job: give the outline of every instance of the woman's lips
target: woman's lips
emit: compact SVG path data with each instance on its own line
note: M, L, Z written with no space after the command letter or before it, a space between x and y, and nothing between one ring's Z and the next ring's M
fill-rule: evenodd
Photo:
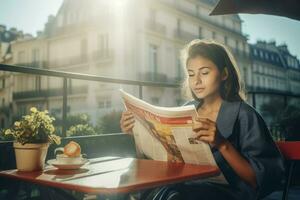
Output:
M194 90L198 93L203 91L205 89L203 88L197 88Z

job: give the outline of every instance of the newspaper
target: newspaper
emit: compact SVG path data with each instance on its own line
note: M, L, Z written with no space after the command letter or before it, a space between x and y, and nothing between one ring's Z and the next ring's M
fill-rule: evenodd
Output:
M126 109L131 111L134 115L135 119L135 125L134 123L133 133L137 149L141 153L147 157L155 160L175 162L180 162L193 164L217 166L209 145L207 143L197 140L192 129L192 124L193 118L197 116L196 106L192 105L177 107L164 107L154 106L131 95L120 89L124 104ZM227 184L226 180L222 173L218 176L210 178L209 181Z

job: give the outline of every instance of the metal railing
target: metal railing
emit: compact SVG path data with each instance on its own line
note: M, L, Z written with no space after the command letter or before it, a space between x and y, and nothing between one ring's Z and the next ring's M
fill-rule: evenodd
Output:
M55 90L51 93L62 95L63 99L62 106L62 134L65 135L66 129L67 107L67 97L68 95L76 92L68 89L68 80L71 79L83 80L101 82L117 84L121 84L132 85L138 86L139 90L139 98L143 98L143 86L159 87L163 87L178 88L182 85L179 83L173 83L167 82L163 79L155 80L155 82L147 81L130 80L113 78L108 77L91 75L79 73L75 73L59 71L19 66L3 64L0 64L0 71L4 71L20 73L28 74L33 75L38 75L54 77L59 77L63 79L63 85L62 92ZM289 97L300 99L300 94L295 94L288 92L277 91L269 90L263 90L255 88L249 87L247 93L252 96L252 106L256 109L256 95L275 95L279 96L283 98L284 106L287 106ZM34 91L29 91L29 93L14 93L15 97L23 97L32 93ZM39 91L38 93L34 92L34 94L39 96L44 94L45 95L47 91Z
M75 73L59 71L43 69L39 69L35 68L19 66L3 64L0 64L0 71L7 71L12 72L23 73L33 75L38 75L55 77L59 77L63 79L63 88L62 94L63 98L62 113L62 134L65 134L66 129L67 107L68 84L68 79L73 79L91 81L110 83L119 84L134 85L139 87L139 98L143 99L143 86L160 87L164 87L177 88L181 85L178 83L154 82L146 81L140 81L121 79L113 78L102 76L98 76L79 73ZM23 96L26 94L18 94Z

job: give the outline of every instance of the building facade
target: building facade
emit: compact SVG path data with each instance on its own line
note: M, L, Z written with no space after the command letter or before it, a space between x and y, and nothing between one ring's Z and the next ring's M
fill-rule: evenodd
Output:
M0 128L3 128L8 126L12 123L13 113L11 112L13 108L13 96L12 98L13 90L13 77L10 72L0 71ZM27 37L29 35L24 35L22 31L19 31L15 28L11 28L8 30L5 25L0 25L0 63L7 64L13 64L13 59L11 45L12 42L17 40L21 38Z
M287 45L276 45L276 42L259 41L255 44L250 44L250 51L252 63L252 70L253 84L250 90L257 91L268 91L270 92L281 93L300 94L300 66L299 61L296 56L290 54ZM278 108L283 107L287 100L282 98L278 95L256 95L256 107L260 110L263 105L268 104L276 103L278 106ZM288 103L293 105L299 104L299 100L290 98ZM272 119L273 115L268 117L264 116L267 121Z
M241 21L238 15L209 17L208 14L216 1L202 0L168 0L140 1L136 0L114 1L95 0L87 2L76 0L65 0L55 17L51 15L45 25L45 30L36 37L15 41L12 45L12 64L35 67L47 69L74 72L125 79L167 82L179 82L183 79L184 75L180 61L180 51L189 41L199 38L213 39L227 45L235 56L240 67L247 84L251 84L251 64L249 54L249 48L246 37L242 34ZM62 80L57 78L40 76L31 76L24 74L14 74L13 104L17 109L17 115L21 115L33 105L37 105L42 108L46 108L57 115L61 115L62 100L61 95L57 95L62 86ZM72 80L67 80L71 89L68 97L69 113L77 113L88 112L94 118L113 109L121 110L123 108L118 90L120 85ZM184 100L179 89L175 89L159 87L143 87L143 98L150 103L157 105L174 106L182 104ZM124 89L138 96L138 87L122 85Z

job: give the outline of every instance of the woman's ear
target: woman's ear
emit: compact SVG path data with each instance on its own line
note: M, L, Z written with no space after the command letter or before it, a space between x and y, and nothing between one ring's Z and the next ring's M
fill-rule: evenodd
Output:
M227 67L224 67L224 68L222 72L221 77L222 81L226 80L228 77L228 71Z

